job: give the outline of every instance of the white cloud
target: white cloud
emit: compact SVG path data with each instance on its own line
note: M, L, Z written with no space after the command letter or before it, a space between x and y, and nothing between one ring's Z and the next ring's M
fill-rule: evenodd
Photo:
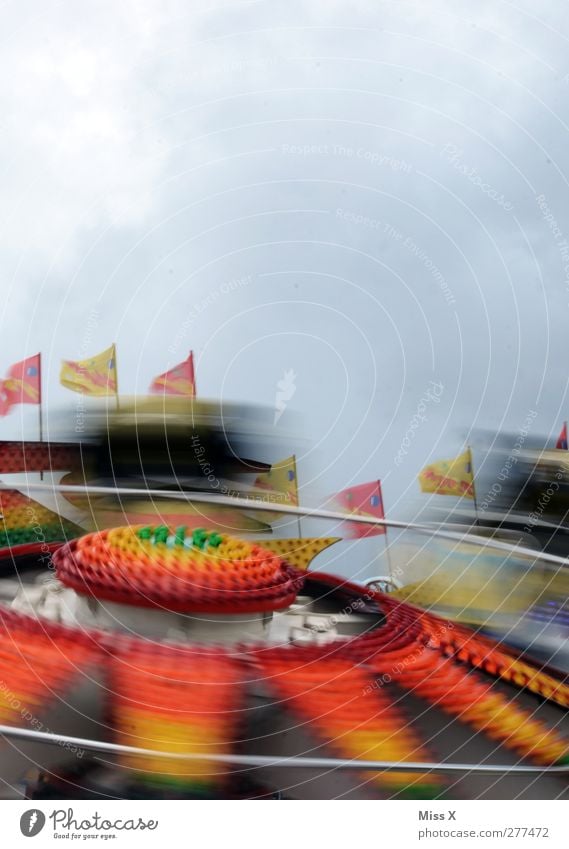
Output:
M57 383L58 359L83 349L88 312L96 305L100 318L92 351L118 341L122 388L128 392L165 368L167 342L194 307L231 278L252 276L251 286L220 299L193 323L184 344L204 353L197 384L215 394L231 361L231 390L253 398L259 384L271 386L282 369L293 367L308 398L312 376L301 368L318 360L297 338L289 345L300 360L278 362L278 341L300 326L322 338L349 367L351 394L337 425L348 438L364 418L368 436L344 442L335 434L322 443L323 467L336 475L338 444L347 445L344 469L384 474L391 452L378 437L395 447L433 367L454 400L448 421L433 421L425 452L459 425L518 420L534 402L544 374L544 423L562 401L567 296L562 260L531 194L543 192L560 222L567 204L568 149L564 127L567 95L565 39L534 18L529 0L515 6L490 2L325 2L321 0L219 4L150 0L46 3L14 6L4 26L0 79L1 120L0 269L5 287L15 280L0 320L6 351L49 351L53 402L70 402ZM332 377L323 379L305 405L313 434L326 431L340 396ZM283 145L330 147L327 154L285 155ZM432 274L438 268L456 299L452 312ZM353 330L332 329L328 306L353 321ZM360 335L382 381L372 386L371 367L355 344ZM378 223L359 227L336 216L337 208ZM440 154L447 143L461 149L457 164ZM513 204L513 215L491 199L488 188ZM368 157L333 152L334 145L370 153ZM295 297L323 305L321 309L295 305ZM247 343L260 343L247 361L242 350ZM406 162L410 170L389 168L392 161ZM260 344L266 326L274 344ZM251 381L249 364L260 372L259 380ZM560 2L546 4L559 17ZM368 413L366 391L375 405Z
M156 141L156 123L161 105L151 90L147 70L161 46L154 22L159 15L160 4L153 2L120 3L110 2L78 4L68 1L62 3L48 2L35 15L25 6L14 9L3 23L6 42L0 58L0 99L3 105L3 124L0 139L0 161L4 164L0 210L3 234L0 262L5 264L23 251L39 265L48 263L64 240L73 246L76 236L96 225L139 226L153 205L155 192L164 170L164 157Z

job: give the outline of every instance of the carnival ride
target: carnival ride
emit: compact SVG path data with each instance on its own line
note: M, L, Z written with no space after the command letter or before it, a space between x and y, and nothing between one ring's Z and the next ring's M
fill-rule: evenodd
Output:
M106 497L108 486L31 483L25 493L7 488L0 490L2 521L0 636L0 775L6 796L200 798L558 798L567 794L569 685L559 673L475 629L376 589L329 574L302 570L324 546L319 540L304 541L300 552L287 540L247 541L223 530L162 522L128 523L88 533L35 500L49 488L60 497ZM69 472L69 446L21 444L20 448L0 446L0 474L46 469ZM204 492L114 487L114 497L143 497L154 503L211 505L214 497ZM452 530L417 527L415 532L455 544L512 554L512 545ZM374 524L378 521L331 511L279 506L283 515L307 515ZM234 511L253 507L247 495L222 499ZM275 510L275 504L254 503L256 511Z

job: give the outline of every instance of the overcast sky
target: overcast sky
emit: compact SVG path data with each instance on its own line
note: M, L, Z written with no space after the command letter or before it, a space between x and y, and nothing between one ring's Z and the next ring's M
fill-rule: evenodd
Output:
M569 67L567 3L561 2L360 2L311 1L206 3L153 0L17 1L2 5L0 68L1 346L0 374L18 359L42 350L46 412L67 406L72 419L76 398L57 384L60 359L86 357L117 341L120 392L145 392L151 378L195 351L199 395L274 405L279 381L291 370L293 386L278 427L296 430L299 477L307 498L380 476L388 514L399 517L429 498L419 495L416 474L425 463L460 452L473 428L520 430L532 410L532 433L554 436L569 413L568 399L569 239ZM35 410L21 408L0 422L2 438L36 437Z

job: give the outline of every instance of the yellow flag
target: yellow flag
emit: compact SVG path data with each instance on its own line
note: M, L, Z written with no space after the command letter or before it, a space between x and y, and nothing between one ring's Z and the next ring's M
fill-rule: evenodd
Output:
M258 543L262 548L270 550L277 554L295 568L301 571L306 571L309 567L312 561L319 553L340 540L340 538L333 537L331 538L295 538L263 540Z
M273 464L269 472L262 473L255 480L254 487L262 493L259 498L261 501L288 506L299 506L295 455ZM262 519L271 522L285 516L285 514L263 511Z
M60 381L63 386L75 392L95 396L117 395L117 381L115 344L109 348L89 359L81 361L63 361L60 374Z
M466 451L453 460L442 460L426 466L419 474L419 482L422 491L458 497L474 498L474 482L472 468L472 461L470 447Z

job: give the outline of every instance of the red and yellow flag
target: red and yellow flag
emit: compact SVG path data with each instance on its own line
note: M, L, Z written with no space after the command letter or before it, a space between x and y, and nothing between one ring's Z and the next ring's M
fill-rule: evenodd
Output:
M422 492L433 493L458 497L465 497L474 499L474 480L472 468L472 460L470 447L466 451L453 460L442 460L426 466L419 474L419 481Z
M378 480L351 487L343 490L335 496L335 500L347 511L359 516L370 517L384 520L384 512L380 480ZM362 523L346 523L346 531L344 536L348 538L360 538L384 534L386 530L385 526L375 525L366 525Z
M117 394L116 350L114 343L109 348L89 359L81 361L63 361L60 374L60 381L63 386L75 392L93 396L108 396Z
M39 404L41 400L41 355L39 353L11 366L5 379L0 380L0 416L5 416L15 404Z
M196 397L196 392L195 373L194 369L193 352L190 352L189 357L184 361L154 379L150 387L150 392L156 394L164 394L171 395Z

